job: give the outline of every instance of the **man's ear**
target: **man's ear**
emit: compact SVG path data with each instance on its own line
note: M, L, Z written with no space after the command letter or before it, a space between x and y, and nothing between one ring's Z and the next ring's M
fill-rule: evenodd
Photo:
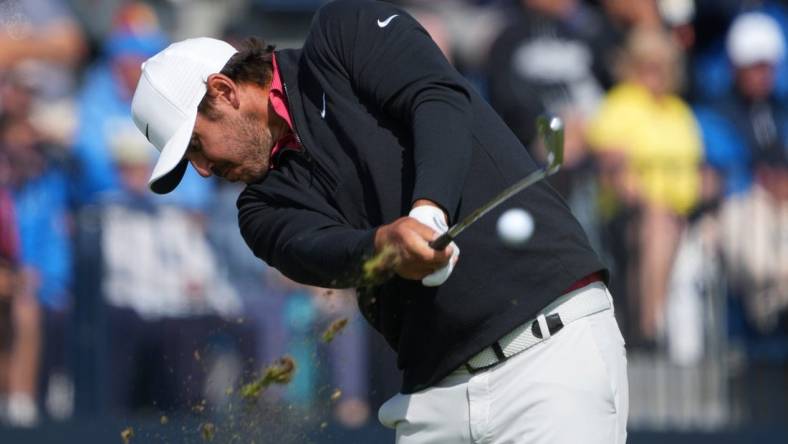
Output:
M223 74L217 73L209 76L206 82L207 89L206 94L214 99L214 102L224 102L237 109L240 105L237 84L231 79Z

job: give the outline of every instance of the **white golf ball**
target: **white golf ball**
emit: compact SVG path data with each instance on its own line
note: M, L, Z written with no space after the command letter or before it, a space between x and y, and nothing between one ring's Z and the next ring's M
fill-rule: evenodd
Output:
M503 213L497 221L497 229L499 237L504 244L511 247L519 247L530 238L533 233L534 227L534 222L532 217L529 212L521 208L511 208Z

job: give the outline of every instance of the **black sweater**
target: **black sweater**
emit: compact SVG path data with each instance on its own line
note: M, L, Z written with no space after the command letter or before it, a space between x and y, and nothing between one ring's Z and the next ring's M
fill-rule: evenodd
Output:
M431 199L448 211L451 225L536 168L527 151L491 108L448 63L422 27L403 11L385 3L339 0L320 8L302 50L280 50L276 54L296 132L305 149L283 151L274 162L276 166L261 182L249 185L238 199L239 222L244 238L257 256L298 282L325 287L357 286L363 260L372 254L375 229L407 214L416 198ZM603 268L561 197L543 181L524 191L476 223L457 239L462 255L451 277L440 287L426 288L419 282L394 277L383 284L359 291L361 312L398 354L398 365L403 371L403 393L410 393L431 386L482 349L528 319L578 279ZM535 233L521 250L506 249L497 238L495 224L503 209L525 207L535 219Z

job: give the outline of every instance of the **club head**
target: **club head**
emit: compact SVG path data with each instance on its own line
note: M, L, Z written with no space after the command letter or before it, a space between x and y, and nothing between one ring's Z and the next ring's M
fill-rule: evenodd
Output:
M564 133L564 128L562 120L558 117L541 116L537 118L537 128L540 138L543 140L546 151L546 156L547 164L545 168L548 174L552 174L558 171L563 161Z

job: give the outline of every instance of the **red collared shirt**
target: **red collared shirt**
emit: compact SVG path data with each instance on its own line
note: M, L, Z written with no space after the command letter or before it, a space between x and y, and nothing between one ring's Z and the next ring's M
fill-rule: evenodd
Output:
M295 134L292 119L289 112L287 100L280 75L275 55L272 53L272 61L273 67L271 88L269 94L269 100L275 113L287 123L289 131L276 141L271 151L271 160L270 164L273 168L273 161L275 154L285 147L300 149L301 146Z

